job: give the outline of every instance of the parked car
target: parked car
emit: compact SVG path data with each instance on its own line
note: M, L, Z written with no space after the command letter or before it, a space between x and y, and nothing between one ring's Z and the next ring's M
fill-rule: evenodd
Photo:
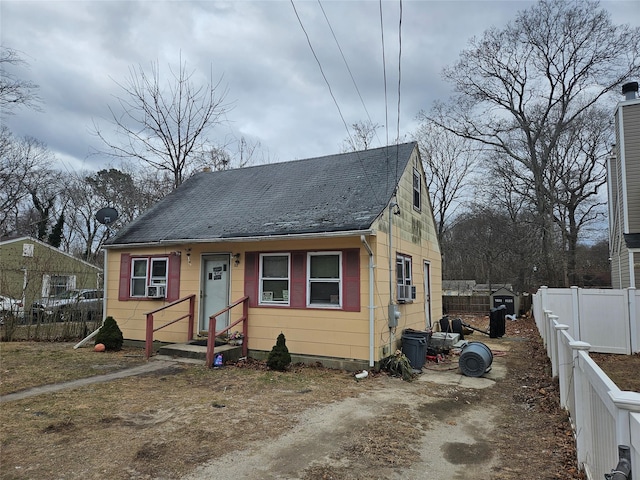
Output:
M103 304L103 291L98 289L80 289L78 290L69 290L48 298L42 298L32 304L32 317L34 321L41 319L62 321L75 320L93 320L102 316Z
M3 324L6 318L10 316L20 318L24 318L24 306L22 301L6 295L0 295L0 324Z

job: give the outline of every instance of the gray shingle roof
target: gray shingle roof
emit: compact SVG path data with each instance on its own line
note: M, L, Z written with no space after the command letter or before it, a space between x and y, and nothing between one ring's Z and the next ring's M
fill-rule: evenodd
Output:
M142 215L119 231L109 244L152 243L191 239L200 240L349 231L368 229L388 203L416 145L412 142L401 145L288 162L264 165L224 171L198 173Z

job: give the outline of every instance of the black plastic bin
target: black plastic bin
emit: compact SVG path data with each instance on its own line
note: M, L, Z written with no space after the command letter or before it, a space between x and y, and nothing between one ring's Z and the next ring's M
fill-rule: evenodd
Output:
M489 327L490 338L499 338L505 336L506 324L506 306L502 305L499 308L490 308L490 329Z
M409 328L403 330L402 335L413 336L424 338L426 339L427 343L428 344L430 340L432 333L430 330L416 330Z
M402 350L404 354L408 359L411 365L414 370L421 370L426 361L426 352L428 341L428 339L423 336L402 333Z

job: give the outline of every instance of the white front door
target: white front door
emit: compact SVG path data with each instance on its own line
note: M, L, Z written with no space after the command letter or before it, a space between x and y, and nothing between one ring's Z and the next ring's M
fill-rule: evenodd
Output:
M424 298L425 304L425 313L426 327L427 329L431 328L432 324L431 319L431 307L430 302L431 292L430 269L430 263L425 261L424 264L424 290L425 294Z
M200 316L199 329L201 333L207 332L209 327L209 317L227 307L229 303L229 293L230 277L229 273L230 257L226 254L218 255L205 255L202 259L202 268L203 274L201 282L201 312ZM217 317L216 326L216 331L220 331L228 325L229 312L225 312Z

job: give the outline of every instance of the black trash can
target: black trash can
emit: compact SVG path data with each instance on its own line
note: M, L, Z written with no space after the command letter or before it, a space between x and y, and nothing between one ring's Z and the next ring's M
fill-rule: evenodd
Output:
M414 370L421 370L426 360L426 351L428 340L422 336L407 334L402 334L402 350L404 354L408 359L411 365Z
M404 329L402 335L413 336L421 337L426 339L427 343L428 344L432 334L433 333L429 330L417 330L409 328L408 329Z
M504 336L506 328L506 306L503 305L497 308L490 308L490 326L489 328L490 338L499 338Z

